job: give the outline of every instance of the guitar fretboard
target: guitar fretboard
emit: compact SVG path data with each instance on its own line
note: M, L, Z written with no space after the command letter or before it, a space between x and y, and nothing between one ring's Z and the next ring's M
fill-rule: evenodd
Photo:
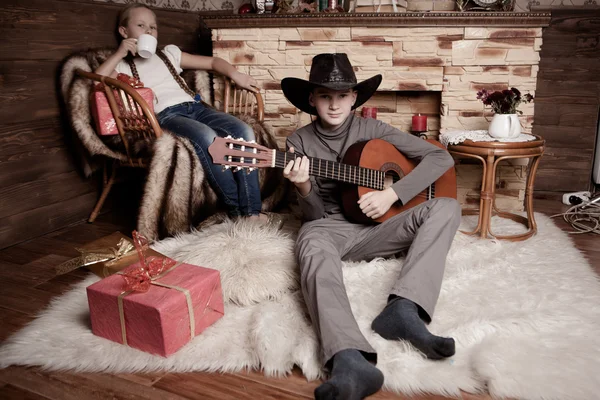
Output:
M385 181L385 172L377 170L325 160L314 157L308 157L310 163L309 174L314 176L332 179L361 186L379 190L383 190ZM274 161L274 167L284 168L290 161L301 156L298 154L273 150L275 151Z
M280 151L257 145L255 142L245 142L237 139L217 137L208 149L214 163L224 165L223 169L235 168L236 170L245 169L251 171L257 168L272 167L285 168L289 162L301 156L301 154ZM404 159L401 153L384 165L385 171L311 157L308 157L310 163L309 175L336 180L346 183L378 190L383 190L389 185L401 179L406 173L397 163ZM435 197L436 187L435 181L422 192L414 196L424 198L428 200ZM415 167L409 167L409 172Z

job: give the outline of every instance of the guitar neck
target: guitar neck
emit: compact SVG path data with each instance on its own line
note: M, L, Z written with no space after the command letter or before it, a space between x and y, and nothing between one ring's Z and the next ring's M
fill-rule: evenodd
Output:
M379 190L384 190L385 173L381 171L362 167L325 160L314 157L307 157L310 162L309 174L318 177L331 179ZM284 168L292 160L299 157L299 154L274 150L272 167Z

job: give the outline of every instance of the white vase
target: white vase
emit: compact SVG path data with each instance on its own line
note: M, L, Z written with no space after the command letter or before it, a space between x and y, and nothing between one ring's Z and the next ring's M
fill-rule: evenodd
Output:
M517 114L495 114L489 126L488 132L490 136L501 139L504 138L515 138L521 134L521 127L518 116Z

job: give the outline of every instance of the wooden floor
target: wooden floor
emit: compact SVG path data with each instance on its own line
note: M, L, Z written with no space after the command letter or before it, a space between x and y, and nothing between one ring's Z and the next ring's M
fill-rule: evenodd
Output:
M281 379L267 378L256 372L233 374L188 373L182 374L79 374L44 372L37 368L11 367L0 371L0 398L7 399L207 399L295 399L312 398L313 390L320 382L307 382L297 369L291 376ZM116 231L131 232L133 221L122 222L123 218L112 213L100 216L95 224L78 224L27 242L0 251L0 337L2 341L34 318L35 314L46 306L52 297L61 293L86 276L88 272L81 270L58 276L54 273L54 266L77 255L74 247L100 238ZM598 236L591 234L573 236L577 247L584 252L596 271L600 274L600 249ZM551 215L567 209L558 202L546 200L535 200L535 210ZM410 399L389 393L381 392L370 398L375 399ZM492 399L487 395L475 395L464 393L463 399L475 400ZM431 395L409 398L415 400L441 400L445 397ZM561 219L555 219L563 229L571 228Z

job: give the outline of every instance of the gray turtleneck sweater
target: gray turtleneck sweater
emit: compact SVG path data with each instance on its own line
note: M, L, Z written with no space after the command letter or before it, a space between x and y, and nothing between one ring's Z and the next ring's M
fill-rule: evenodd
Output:
M287 147L294 147L296 153L326 160L340 162L348 148L353 144L360 141L375 139L382 139L392 144L407 157L419 161L417 167L403 178L391 185L401 202L405 204L436 180L455 163L448 152L410 134L401 131L379 120L356 117L351 114L342 125L333 130L326 130L317 122L305 126L295 131L287 140ZM312 188L310 193L304 197L298 195L298 200L305 220L309 221L324 218L345 219L342 213L339 182L331 179L311 177Z

